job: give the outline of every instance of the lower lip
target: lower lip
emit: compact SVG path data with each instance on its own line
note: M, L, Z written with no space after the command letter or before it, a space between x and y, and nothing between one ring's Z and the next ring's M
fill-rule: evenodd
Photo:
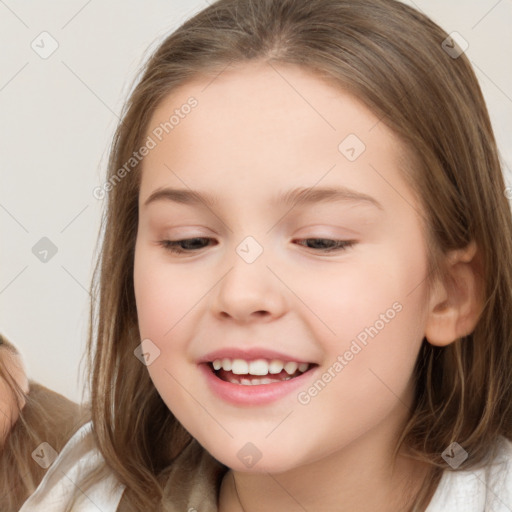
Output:
M268 384L248 385L235 384L218 378L208 364L202 363L199 366L204 375L211 390L222 399L228 402L238 405L261 405L270 403L278 400L283 397L304 386L306 382L317 368L316 366L312 368L300 375L291 379Z

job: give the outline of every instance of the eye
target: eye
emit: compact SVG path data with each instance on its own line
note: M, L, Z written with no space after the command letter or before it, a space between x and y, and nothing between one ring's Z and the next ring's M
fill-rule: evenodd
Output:
M189 253L194 252L207 246L208 242L214 239L207 237L197 237L193 238L172 241L170 240L164 240L157 242L167 250L173 253ZM299 242L307 242L308 248L309 248L323 252L328 252L345 250L355 245L356 241L352 240L336 240L320 238L309 238L307 239L299 240Z
M205 241L214 240L207 237L194 237L196 238L185 239L173 241L168 240L164 240L157 242L167 250L173 253L182 253L197 252L197 248L202 249L204 246L197 247L197 241L199 241L199 245ZM190 242L195 242L191 244Z
M328 252L345 250L355 245L356 241L354 240L336 240L321 238L306 238L308 239L299 240L299 242L313 242L312 246L318 246L316 247L310 247L310 243L307 247L318 250L322 252Z

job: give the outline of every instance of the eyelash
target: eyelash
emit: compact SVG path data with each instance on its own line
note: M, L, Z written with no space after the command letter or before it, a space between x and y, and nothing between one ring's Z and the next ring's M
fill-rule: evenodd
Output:
M193 237L195 238L183 239L174 241L166 240L159 241L158 244L162 246L166 250L172 253L191 253L196 251L189 249L182 249L178 244L195 240L213 240L208 237ZM336 247L332 248L317 249L321 252L327 253L329 252L346 250L355 245L356 241L352 240L347 241L343 240L336 240L324 238L307 238L300 241L310 241L308 240L322 241L335 242Z

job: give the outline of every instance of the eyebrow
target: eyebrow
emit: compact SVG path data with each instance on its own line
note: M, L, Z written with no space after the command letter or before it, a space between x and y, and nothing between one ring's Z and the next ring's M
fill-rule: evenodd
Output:
M320 203L333 202L351 202L357 204L363 204L372 205L380 210L384 210L383 205L373 197L368 195L343 186L344 187L326 187L320 188L316 187L306 188L301 187L290 190L286 192L282 192L272 197L270 201L270 205L303 206ZM159 201L168 201L190 205L199 205L202 203L212 209L216 208L220 202L219 198L209 193L201 192L188 189L177 189L165 187L157 189L148 197L144 203L144 207Z

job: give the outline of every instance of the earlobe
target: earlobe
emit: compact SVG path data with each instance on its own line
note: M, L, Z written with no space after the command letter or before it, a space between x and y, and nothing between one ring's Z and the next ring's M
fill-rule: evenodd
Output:
M476 242L472 241L466 248L452 251L446 257L447 282L436 281L431 296L425 330L425 336L428 342L437 346L446 346L460 338L472 333L476 326L482 310L481 286L482 269L477 250Z

